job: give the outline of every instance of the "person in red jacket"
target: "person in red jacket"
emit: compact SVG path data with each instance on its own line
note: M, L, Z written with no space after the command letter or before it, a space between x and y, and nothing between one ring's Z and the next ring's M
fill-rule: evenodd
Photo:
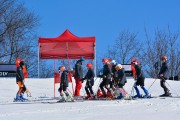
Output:
M75 76L74 74L76 84L75 91L75 95L73 96L81 96L80 93L81 87L82 89L82 85L83 71L83 67L82 66L85 59L82 57L77 61L77 63L75 65Z

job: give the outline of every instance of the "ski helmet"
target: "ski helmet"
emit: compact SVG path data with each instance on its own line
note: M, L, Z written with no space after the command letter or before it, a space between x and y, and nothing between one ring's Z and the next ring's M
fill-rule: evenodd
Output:
M89 63L85 66L88 67L90 69L92 69L92 65L93 64Z
M139 63L138 59L134 58L131 59L131 64L136 63L134 62Z
M111 64L115 65L117 63L115 62L117 61L113 60L112 59Z
M23 60L18 58L16 61L16 67L19 67L20 66L20 62Z
M64 71L65 70L65 66L60 66L59 69L60 71Z
M25 64L23 60L21 60L20 65L22 68Z
M103 63L107 63L108 61L108 59L107 58L103 58L102 61Z
M162 56L161 60L164 61L162 60L167 60L167 56Z
M84 57L82 57L81 56L80 61L85 61Z
M119 65L115 65L117 66L115 67L117 70L122 69L122 65L121 64L117 64Z

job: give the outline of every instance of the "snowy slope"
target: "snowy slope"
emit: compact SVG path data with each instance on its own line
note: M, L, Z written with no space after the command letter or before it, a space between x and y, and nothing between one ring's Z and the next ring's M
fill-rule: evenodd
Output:
M156 98L140 100L132 100L130 101L126 100L104 101L89 101L81 102L67 103L49 104L35 103L13 104L12 101L18 89L18 88L15 82L15 79L11 78L1 78L0 81L0 120L17 120L21 119L26 120L81 120L101 120L99 119L107 120L111 119L112 120L161 120L159 119L168 120L180 120L180 98L168 98L164 99ZM42 97L53 97L53 79L27 79L26 84L28 88L32 93L33 98ZM160 87L159 82L157 79L153 86L151 87L150 92L153 96L157 96L163 93L163 91ZM167 81L172 88L170 89L174 96L180 93L180 82L176 81ZM125 89L130 93L134 82L132 79L128 79L128 83L126 84ZM146 79L146 83L147 89L151 85L154 79ZM96 89L100 79L97 79L95 84L94 89ZM56 86L56 91L60 85L58 83ZM82 95L84 95L84 90L81 90ZM72 90L71 84L69 89ZM59 96L57 92L56 92L56 96Z

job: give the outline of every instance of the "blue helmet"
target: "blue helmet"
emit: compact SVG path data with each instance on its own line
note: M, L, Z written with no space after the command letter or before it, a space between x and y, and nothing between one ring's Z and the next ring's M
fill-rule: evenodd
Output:
M81 56L80 61L85 61L84 57L82 57Z

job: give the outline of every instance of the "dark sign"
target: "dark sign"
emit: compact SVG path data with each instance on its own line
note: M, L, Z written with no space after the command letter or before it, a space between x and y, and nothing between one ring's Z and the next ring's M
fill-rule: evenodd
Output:
M0 64L0 77L15 77L16 75L16 65L14 64Z
M133 73L131 69L131 64L122 64L122 66L125 70L125 72L126 76L130 77L133 76Z

